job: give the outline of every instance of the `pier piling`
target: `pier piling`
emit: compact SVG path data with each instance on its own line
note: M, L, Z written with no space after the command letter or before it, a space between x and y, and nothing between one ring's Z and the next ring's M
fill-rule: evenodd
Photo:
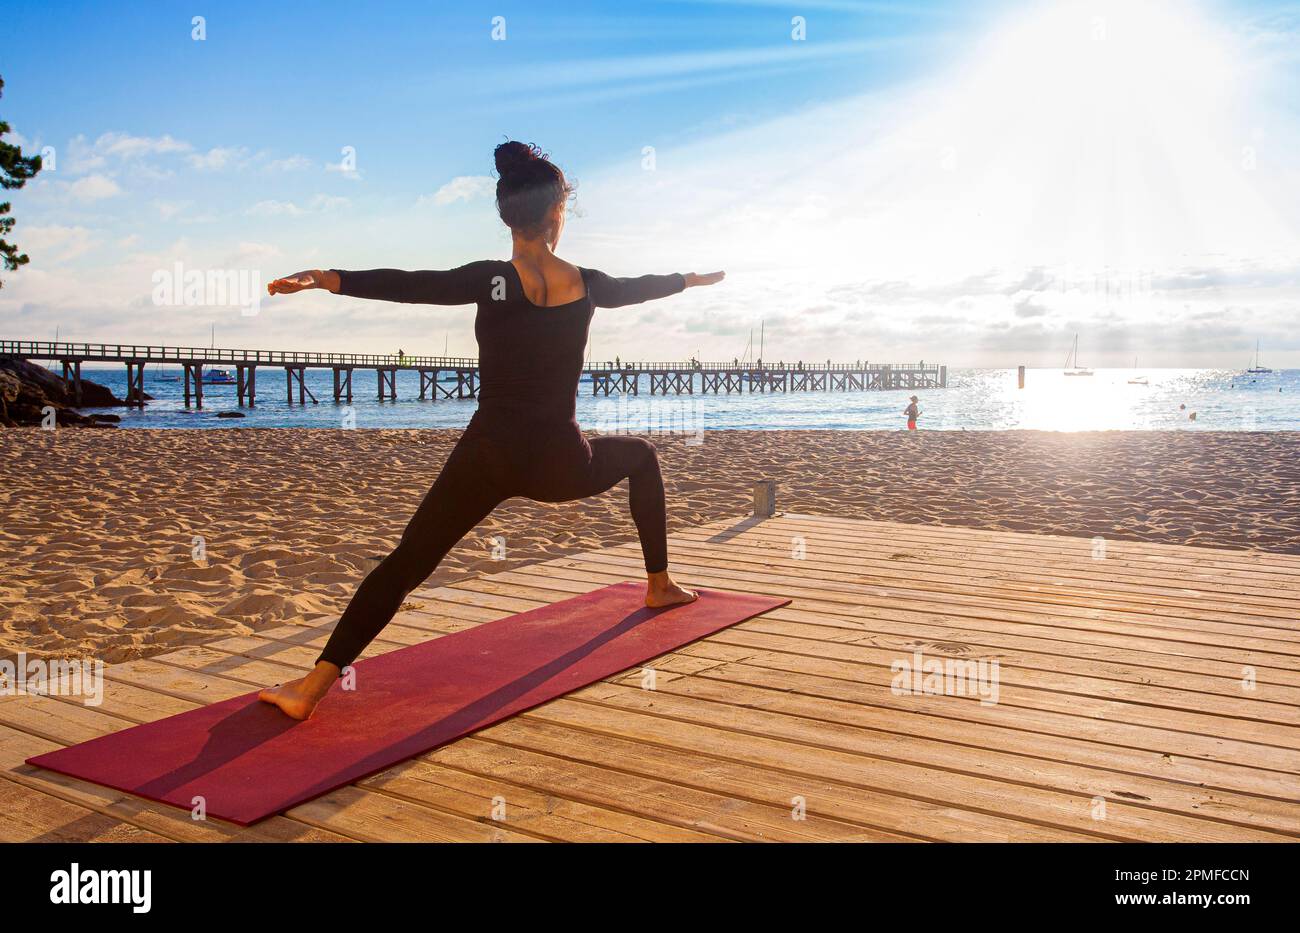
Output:
M386 398L390 398L395 401L397 397L395 385L396 372L396 368L376 368L378 387L378 400L382 402Z
M350 404L353 398L352 391L352 377L353 371L352 367L344 367L334 366L333 371L333 399L335 403L345 401Z
M237 365L237 402L239 406L247 405L255 408L256 387L255 389L256 365Z
M201 410L203 406L203 398L202 363L184 364L184 403L186 408L191 407L191 398L193 398L195 408Z

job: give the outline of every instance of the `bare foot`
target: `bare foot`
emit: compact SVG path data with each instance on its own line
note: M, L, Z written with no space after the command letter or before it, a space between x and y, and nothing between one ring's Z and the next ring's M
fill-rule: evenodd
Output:
M316 707L326 694L338 675L340 669L326 662L319 662L315 669L305 677L286 684L262 690L259 694L259 700L275 705L287 715L296 720L305 720L309 718Z
M666 571L648 575L645 605L650 608L657 608L693 602L698 599L698 592L676 585Z

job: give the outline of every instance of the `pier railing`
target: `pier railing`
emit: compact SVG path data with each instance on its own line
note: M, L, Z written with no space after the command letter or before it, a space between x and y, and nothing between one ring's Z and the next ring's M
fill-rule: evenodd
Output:
M478 360L473 358L417 356L390 354L322 353L317 352L174 347L147 345L105 344L8 340L0 340L0 356L40 359L124 362L128 360L165 363L243 364L374 367L455 369L478 367Z
M430 369L478 368L477 358L396 354L329 353L322 352L181 347L150 345L13 340L0 340L0 356L34 359L115 362L133 361L162 363L249 364L331 367ZM728 370L790 372L858 372L883 369L937 373L941 364L925 363L835 362L761 361L652 361L588 360L583 370L649 372L724 371Z
M793 372L855 372L884 369L936 372L942 367L939 363L887 363L863 361L838 363L832 362L815 363L794 361L688 361L671 362L617 361L588 361L584 369L601 369L650 371L727 370Z

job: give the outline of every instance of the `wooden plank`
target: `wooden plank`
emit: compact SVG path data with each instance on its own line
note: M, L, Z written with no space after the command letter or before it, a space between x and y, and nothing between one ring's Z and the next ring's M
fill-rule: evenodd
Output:
M442 809L451 809L459 813L480 813L479 819L517 830L538 838L556 841L593 842L725 842L721 836L688 828L669 825L601 805L594 805L556 794L542 793L520 784L513 775L484 776L417 759L358 783Z
M1026 686L1070 695L1123 701L1133 707L1134 721L1150 720L1152 714L1141 712L1143 707L1156 707L1158 714L1188 712L1231 718L1225 725L1244 737L1298 747L1300 728L1295 727L1294 709L1283 703L1237 697L1203 694L1192 691L1059 673L1009 667L1002 675L1002 684L1012 686ZM773 649L825 659L844 660L887 668L899 657L898 652L883 651L867 646L763 634L741 625L732 627L710 637L707 642L759 649ZM468 597L512 602L522 611L545 603L530 592L530 598L478 593L474 588L489 585L475 580L462 582L447 588Z
M1217 818L1300 838L1300 801L1293 789L1288 800L1268 800L1227 791L1213 792L1174 781L1128 773L1113 765L1103 769L1082 767L1044 757L963 746L906 733L892 733L863 726L861 714L847 703L822 712L836 719L813 719L806 715L810 701L766 690L762 709L730 703L724 711L715 703L690 694L643 690L618 684L597 684L570 695L573 702L598 701L602 707L652 712L677 722L693 722L708 726L725 720L727 731L751 737L780 738L821 749L841 749L879 762L885 760L922 767L934 774L941 772L956 783L960 775L984 776L1013 784L1091 796L1111 790L1131 799L1140 799L1167 812L1196 816L1212 811ZM1274 792L1285 793L1280 781Z
M720 541L709 526L682 529L669 536L670 543L692 543L733 548L740 546L776 554L792 552L796 537L803 539L805 554L811 549L818 559L833 563L866 559L925 569L937 567L954 574L970 576L1024 574L1032 578L1035 570L1129 588L1147 586L1162 590L1191 585L1212 585L1222 593L1237 593L1286 598L1300 575L1300 559L1293 572L1262 572L1254 565L1247 568L1204 567L1188 562L1141 562L1115 555L1108 540L1105 559L1093 559L1091 542L1087 550L1063 553L1040 549L1028 555L971 546L971 541L935 539L889 529L887 533L873 535L871 524L853 534L841 533L820 523L791 523L779 521L757 524Z
M627 707L614 709L598 704L560 698L525 715L578 728L597 734L623 737L675 749L683 749L743 764L757 764L789 774L792 795L818 780L830 780L953 807L1003 815L1057 829L1099 833L1113 839L1160 841L1283 841L1293 837L1275 831L1208 820L1130 804L1122 795L1128 792L1104 777L1070 792L935 769L820 745L748 733L741 735L720 726L716 715L707 723L656 715ZM1092 815L1095 797L1106 799L1106 817L1102 826Z
M168 838L11 781L0 780L0 812L5 815L0 821L0 842L168 842Z
M654 666L657 671L782 690L798 695L845 700L885 711L884 723L895 723L899 729L915 728L897 719L899 712L967 724L1001 726L1024 734L1027 739L1040 735L1071 738L1124 750L1150 750L1161 758L1160 766L1187 765L1193 767L1204 761L1238 765L1252 773L1260 769L1270 776L1300 774L1300 751L1160 728L1130 725L1122 722L1008 704L1003 696L995 707L951 696L896 696L889 690L890 678L846 680L754 664L742 650L735 653L741 660L723 660L706 655L716 653L712 645L699 645L700 655L682 654L659 659Z
M959 614L940 603L916 603L860 596L854 601L799 599L795 606L773 611L772 617L794 617L792 613L809 612L828 620L910 623L914 621L940 622L963 630L1026 633L1076 644L1142 644L1154 654L1168 654L1171 658L1202 657L1294 673L1300 657L1290 645L1258 639L1244 639L1234 635L1196 635L1139 623L1111 621L1096 617L1083 621L1055 615L1008 610ZM610 550L601 561L565 557L547 564L524 567L514 571L577 580L601 579L614 581L632 579L639 558ZM737 580L723 569L714 577L715 565L674 568L682 580L711 581L707 585L785 593L789 587L766 586L763 574ZM1139 638L1142 642L1115 642L1120 638Z
M1272 797L1283 800L1300 801L1300 774L1226 762L1203 761L1194 757L1063 736L1029 732L1006 720L995 726L916 714L904 703L914 697L896 697L898 708L882 708L871 702L886 691L867 684L857 691L843 690L838 697L796 689L808 682L796 676L746 679L733 673L730 677L708 676L709 672L665 678L657 677L657 693L690 697L747 708L786 712L812 720L855 726L888 736L929 740L953 747L955 760L967 761L973 752L989 751L1020 756L1007 762L1034 759L1204 787ZM619 682L623 688L635 686L640 672ZM953 705L980 707L979 703L952 702L958 698L936 697ZM882 749L890 746L891 738L879 743Z
M1082 660L1095 659L1104 661L1118 657L1113 648L1122 648L1125 666L1200 674L1240 682L1244 665L1262 661L1262 657L1225 659L1192 657L1145 650L1146 642L1139 638L1103 635L1097 640L1065 641L1053 637L1053 630L1044 628L1041 635L1024 635L1025 624L997 625L987 629L950 627L932 624L925 615L909 614L899 621L856 618L784 607L750 621L754 628L766 622L797 622L841 631L827 633L824 639L854 641L869 638L873 644L923 644L938 649L986 649L1006 659L1003 649L1022 647L1028 652ZM484 582L514 583L551 588L569 593L583 593L614 577L574 572L566 568L528 567L480 579ZM1256 671L1260 683L1300 688L1300 671L1262 665Z
M1011 551L1039 553L1043 552L1074 553L1090 552L1092 536L1072 536L1063 534L1022 532L925 523L907 523L884 520L867 520L798 513L785 513L772 519L773 523L810 523L822 528L843 529L850 533L879 531L951 541L964 541ZM1129 539L1108 539L1108 549L1113 546L1127 558L1151 563L1170 562L1200 566L1258 568L1264 572L1294 573L1300 562L1300 556L1253 549L1213 548L1197 545L1181 545L1162 542L1142 542ZM726 526L724 533L754 524L749 518L739 521L717 523Z
M760 576L773 584L785 585L791 593L828 601L846 601L873 597L899 601L917 601L934 606L978 610L1013 610L1026 606L1039 616L1090 619L1111 619L1149 624L1177 632L1267 639L1275 642L1273 650L1300 654L1300 632L1287 622L1285 614L1267 618L1207 610L1201 613L1157 611L1135 604L1103 606L1100 600L1077 598L1072 602L1064 597L1047 600L1031 600L1024 594L992 590L967 592L956 586L918 586L882 585L833 579L802 561L789 573L778 573L771 565L758 570L734 563L721 555L698 558L678 554L673 557L673 570L687 573L702 569L720 572L724 569L738 579ZM623 563L632 553L626 549L621 552L597 551L565 559L587 563Z
M1066 628L1077 626L1090 630L1130 632L1140 625L1157 636L1172 640L1254 649L1291 657L1300 656L1300 633L1285 629L1215 621L1185 620L1170 616L1099 609L1084 606L1036 605L1027 609L1020 600L930 593L899 588L826 582L816 578L814 571L805 568L799 576L731 568L721 560L705 561L677 560L673 565L674 572L685 580L714 580L713 586L739 588L761 583L767 591L784 593L788 598L799 598L803 607L854 612L859 607L899 608L941 614L966 614L981 618L1019 619ZM588 568L604 565L617 568L626 578L637 560L630 553L596 552L556 560L559 567ZM486 604L498 608L512 608L506 605Z
M1233 612L1276 617L1300 610L1300 576L1260 586L1261 577L1238 571L1232 578L1204 572L1194 579L1167 566L1162 571L1124 577L1112 571L1109 557L1098 560L1090 556L1067 561L1023 560L980 563L970 552L956 547L912 549L897 543L873 548L829 543L819 534L800 529L798 537L804 557L792 557L791 536L750 531L726 542L726 553L736 559L752 557L786 568L812 565L860 579L865 576L910 582L957 583L1034 594L1064 594L1092 600L1140 599L1143 604L1198 610L1208 607L1226 608ZM720 553L705 532L687 532L672 535L669 542L672 553Z
M513 753L505 760L514 768L521 752L547 754L560 749L566 757L657 782L663 781L730 801L726 807L706 816L714 826L735 831L735 818L744 818L746 838L769 838L782 824L765 817L759 827L751 826L758 812L783 813L782 820L789 820L795 797L804 798L808 820L827 819L857 824L866 832L884 832L928 840L1027 841L1095 841L1102 837L1016 820L1005 815L949 806L808 775L791 776L788 771L751 762L739 763L677 745L666 747L608 733L595 733L526 713L432 753L440 760L459 755L462 743L483 741L506 745ZM693 817L696 797L675 791L662 805ZM765 809L757 812L745 804L756 804Z
M648 816L656 837L662 838L668 829L681 827L697 836L744 841L907 841L916 837L877 830L813 814L803 821L792 820L790 809L756 803L728 794L704 792L680 784L554 755L556 749L586 754L570 737L543 743L541 750L507 746L473 735L426 754L425 759L475 775L487 775L524 783L549 800L557 794L619 810L643 823Z

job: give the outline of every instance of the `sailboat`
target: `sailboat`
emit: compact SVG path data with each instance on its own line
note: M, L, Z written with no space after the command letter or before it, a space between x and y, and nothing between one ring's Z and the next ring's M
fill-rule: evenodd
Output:
M1064 376L1090 376L1094 375L1092 370L1080 367L1077 360L1078 340L1078 336L1076 332L1071 352L1067 357Z
M1136 376L1127 380L1128 384L1137 385L1148 385L1148 379L1144 376ZM1137 358L1135 357L1133 368L1137 369Z
M1261 366L1259 360L1259 342L1257 339L1257 344L1254 365L1247 369L1247 372L1251 374L1268 374L1274 372L1270 368Z

